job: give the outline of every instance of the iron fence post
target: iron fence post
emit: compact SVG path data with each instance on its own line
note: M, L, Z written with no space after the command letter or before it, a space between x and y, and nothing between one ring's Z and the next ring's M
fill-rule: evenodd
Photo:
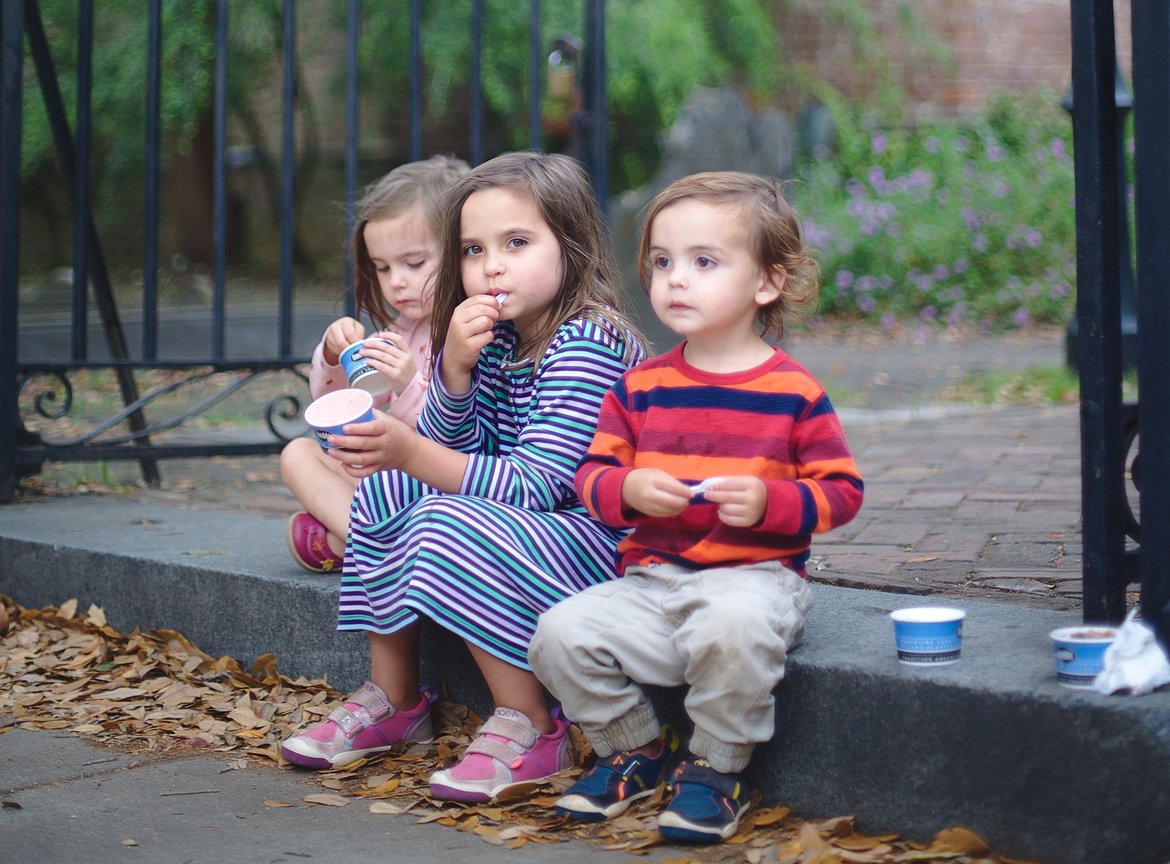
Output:
M1117 116L1113 95L1115 47L1112 0L1072 0L1072 47L1073 87L1078 99L1073 115L1076 212L1078 357L1081 400L1081 451L1084 620L1118 622L1125 616L1124 515L1126 502L1123 476L1120 321L1119 285L1120 227L1116 137Z
M1139 330L1149 335L1138 343L1138 371L1140 392L1139 405L1140 452L1142 481L1140 493L1141 521L1143 525L1140 562L1142 616L1154 628L1163 646L1170 649L1170 533L1165 529L1170 523L1170 392L1163 381L1170 367L1170 342L1165 335L1170 327L1170 247L1166 235L1170 219L1170 113L1170 5L1164 2L1135 2L1132 7L1132 30L1135 95L1135 172Z
M22 71L24 56L24 5L21 1L0 3L0 503L9 503L16 492L16 434L18 426L17 387L17 327L20 236L22 98Z
M1127 197L1127 162L1124 143L1126 119L1132 107L1132 94L1127 86L1119 66L1114 57L1114 91L1113 102L1116 114L1114 142L1117 170L1119 270L1120 334L1123 371L1135 369L1137 364L1138 328L1136 310L1134 270L1130 254L1130 240ZM1078 345L1079 323L1075 315L1066 328L1066 364L1075 372L1078 368ZM1071 85L1061 105L1070 115L1074 114L1074 87Z

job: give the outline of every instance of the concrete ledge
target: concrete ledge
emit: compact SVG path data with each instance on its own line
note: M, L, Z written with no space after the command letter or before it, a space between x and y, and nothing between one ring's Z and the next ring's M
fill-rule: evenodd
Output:
M778 692L778 736L758 752L751 768L767 799L787 804L809 818L854 814L861 831L892 831L924 841L942 828L960 824L978 832L1003 854L1055 864L1167 864L1170 851L1170 691L1133 698L1067 690L1054 681L1047 631L1078 620L1075 615L990 603L963 602L968 612L962 662L946 668L912 669L896 662L887 612L923 599L898 594L818 586L805 642L792 656L788 677ZM325 677L340 690L351 689L367 677L364 637L335 633L336 579L302 573L287 559L283 519L238 512L215 512L109 499L60 498L0 508L0 591L27 607L58 604L72 597L102 606L113 628L177 628L210 654L231 654L246 664L271 651L287 676ZM486 691L457 641L431 629L423 674L480 711L489 704ZM653 693L663 718L687 728L678 691Z

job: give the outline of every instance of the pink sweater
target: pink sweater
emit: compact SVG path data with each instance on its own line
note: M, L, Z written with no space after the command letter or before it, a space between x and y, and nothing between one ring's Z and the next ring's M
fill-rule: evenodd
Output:
M402 394L396 396L393 390L374 398L374 406L387 411L391 415L413 427L424 402L430 375L430 346L429 319L403 322L407 326L381 331L387 335L404 339L413 356L417 370L415 375ZM347 388L348 384L343 368L339 365L327 365L324 359L324 338L313 351L309 377L310 394L314 400L325 393ZM373 337L379 333L366 334Z

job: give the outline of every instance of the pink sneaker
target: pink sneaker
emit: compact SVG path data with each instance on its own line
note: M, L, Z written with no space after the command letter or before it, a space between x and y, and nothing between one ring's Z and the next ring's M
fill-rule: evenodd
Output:
M511 791L510 798L521 793L526 786L533 786L573 764L573 750L568 730L570 725L558 708L553 710L552 719L557 729L543 736L535 729L527 716L513 709L497 708L492 717L486 721L460 761L451 768L435 772L429 779L431 795L436 799L469 802L488 802Z
M406 744L429 743L433 740L430 708L439 696L429 685L421 689L419 703L408 711L394 709L381 689L371 682L366 682L326 719L304 733L287 739L281 746L281 754L290 762L307 768L322 769L342 767L367 757L402 749Z
M289 550L295 561L302 567L310 572L323 573L340 572L343 563L342 559L335 555L328 545L326 527L312 515L304 511L300 511L289 517L286 538Z

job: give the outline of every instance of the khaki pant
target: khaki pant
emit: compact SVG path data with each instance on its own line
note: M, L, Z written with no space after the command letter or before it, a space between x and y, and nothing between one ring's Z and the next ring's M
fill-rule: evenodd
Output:
M684 706L695 727L689 750L725 774L745 769L755 745L774 736L774 688L784 676L787 652L799 642L812 598L808 582L776 561L758 565L694 570L668 564L629 568L623 578L593 586L558 603L541 616L528 653L537 676L561 703L567 716L579 724L600 756L641 746L657 736L660 725L640 684L662 686L689 685Z

